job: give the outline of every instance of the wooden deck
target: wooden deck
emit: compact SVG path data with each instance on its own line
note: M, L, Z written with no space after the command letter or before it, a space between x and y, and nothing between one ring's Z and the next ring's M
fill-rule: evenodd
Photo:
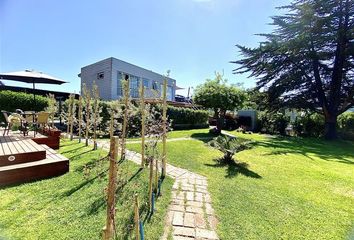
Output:
M25 136L10 132L9 136L4 136L0 135L0 186L22 183L61 175L69 171L69 160L63 156L59 154L54 150L46 145L37 143L35 138L33 140L33 135ZM46 136L40 135L36 135L42 139Z

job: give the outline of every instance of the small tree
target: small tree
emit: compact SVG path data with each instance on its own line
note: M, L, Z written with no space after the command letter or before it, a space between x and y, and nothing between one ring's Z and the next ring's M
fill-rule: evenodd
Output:
M77 121L78 127L78 133L79 143L81 143L81 135L82 135L81 133L82 129L83 113L82 101L82 97L80 94L79 98L78 109L78 123Z
M83 96L85 104L85 145L88 146L89 136L89 132L91 124L90 118L92 110L91 101L91 94L87 87L85 83L83 85L82 91L83 89Z
M92 125L93 129L92 130L93 134L94 150L98 149L97 148L97 127L100 123L102 119L100 116L100 114L102 111L101 107L99 105L99 91L98 87L94 82L93 86L92 93L94 97L93 104L93 112L91 122L92 120Z
M224 153L224 155L223 159L226 163L230 163L233 161L233 157L236 153L244 150L250 148L250 141L237 139L221 135L223 136L218 136L218 137L209 142L209 145L219 150Z
M50 113L50 121L53 128L54 126L54 121L55 113L56 113L58 109L57 104L57 100L56 102L55 96L54 94L50 94L49 92L48 97L48 106L45 110Z
M227 110L234 110L237 108L241 108L245 99L246 99L246 95L244 91L240 89L233 85L227 85L227 80L222 78L224 77L220 74L216 72L216 76L214 80L207 79L205 83L198 86L195 91L194 98L194 102L207 108L213 109L215 117L217 121L217 133L221 133L222 128L224 127L224 123L225 115Z
M69 108L70 116L70 139L72 142L73 138L73 129L74 125L76 122L76 105L75 96L74 94L70 94L70 98L69 96L70 102L70 110Z

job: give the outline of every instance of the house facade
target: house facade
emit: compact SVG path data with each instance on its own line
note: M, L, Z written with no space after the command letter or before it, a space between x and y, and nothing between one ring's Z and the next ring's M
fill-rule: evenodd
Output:
M81 93L84 82L88 89L92 89L94 82L98 86L101 98L104 100L114 100L122 98L123 94L122 83L122 79L129 77L130 83L130 94L131 98L139 98L139 89L141 82L145 88L145 98L150 99L160 98L162 93L164 80L166 77L157 73L112 57L100 61L81 68L81 72L79 76L81 79ZM176 80L167 77L167 101L174 101L176 88Z

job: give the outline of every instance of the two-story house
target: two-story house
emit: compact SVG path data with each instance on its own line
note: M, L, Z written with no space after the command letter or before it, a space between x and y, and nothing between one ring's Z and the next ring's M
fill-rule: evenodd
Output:
M78 75L81 79L81 93L84 82L89 89L92 89L94 81L99 88L100 96L103 100L114 100L119 99L123 96L122 79L129 77L130 83L130 96L133 98L139 98L139 89L141 82L145 88L145 97L148 99L152 99L161 97L163 86L163 82L166 77L157 73L112 57L100 61L81 68L81 73ZM176 88L176 80L167 77L167 101L174 101Z

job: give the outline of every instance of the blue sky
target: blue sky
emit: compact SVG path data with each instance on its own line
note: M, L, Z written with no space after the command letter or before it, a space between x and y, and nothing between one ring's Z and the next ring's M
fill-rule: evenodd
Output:
M0 0L0 72L6 72L27 69L39 70L70 82L61 86L39 85L38 88L49 89L60 91L79 92L80 80L77 76L81 67L112 56L159 73L171 70L171 77L177 80L177 85L181 87L193 87L204 82L206 78L213 78L215 71L223 72L230 83L244 83L245 88L254 86L254 79L247 79L247 76L231 74L236 65L228 63L240 57L235 44L254 46L262 39L254 34L269 32L272 28L269 17L280 13L275 7L288 4L290 0L102 0L98 1L90 0Z

